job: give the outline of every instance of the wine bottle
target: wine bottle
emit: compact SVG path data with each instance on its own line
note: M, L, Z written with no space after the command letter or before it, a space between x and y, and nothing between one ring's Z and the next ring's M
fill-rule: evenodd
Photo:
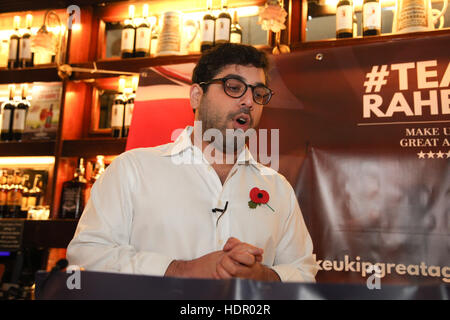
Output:
M215 45L218 44L225 43L230 41L231 25L231 17L227 10L227 0L222 0L221 3L221 11L216 20L215 27L215 36L214 41Z
M63 219L76 219L80 218L84 208L85 193L86 189L87 183L85 176L84 158L79 158L78 165L76 171L72 179L63 183L62 193L61 198L61 203L59 213L59 217Z
M143 18L136 19L136 26L137 24L136 33L135 57L147 57L150 53L151 31L150 24L148 18L148 5L144 3L143 10Z
M231 26L230 41L232 43L242 43L242 29L238 21L237 9L236 11L235 9L233 17L233 22Z
M155 56L156 55L159 38L160 30L158 17L156 15L155 23L152 27L151 35L150 48L150 54L151 56Z
M20 214L19 218L27 218L28 212L28 204L29 190L28 186L29 182L29 176L28 174L24 174L22 178L22 182L21 186L22 190L22 196Z
M22 198L21 177L21 173L18 169L14 173L12 185L9 190L8 193L8 198L7 200L9 213L8 211L8 217L14 218L18 218L20 217L20 213Z
M215 22L216 18L213 16L212 11L212 0L207 0L207 8L208 12L204 15L201 28L201 49L200 47L201 52L203 52L213 47L214 46L215 28Z
M31 13L26 16L26 29L23 35L22 36L20 43L20 67L24 68L25 67L32 67L33 65L33 56L31 48L31 33L32 17Z
M13 135L13 139L18 141L22 140L22 138L25 127L26 118L30 105L27 99L27 84L22 84L21 87L22 87L21 100L17 104L14 113L14 117L12 127Z
M39 188L38 183L42 176L41 174L36 174L34 178L34 182L33 183L32 188L29 189L28 194L28 203L27 205L29 210L31 208L39 205L41 201L42 194L42 190Z
M122 31L121 46L121 54L122 58L130 58L134 57L136 30L133 22L134 16L134 5L129 5L129 18L124 21L124 27Z
M125 106L124 113L125 111L124 118L124 125L122 135L122 137L127 137L129 132L129 129L131 124L132 116L134 108L135 91L131 91L134 89L128 88L127 88L126 92L126 96L127 98L125 102Z
M5 141L9 141L13 139L13 133L12 128L14 116L15 108L16 108L15 103L13 99L14 97L15 85L9 85L9 99L2 107L2 123L0 139Z
M336 14L336 38L353 38L353 5L352 0L341 0L337 3Z
M367 36L380 35L381 33L381 5L379 0L363 0L362 17L362 25L363 33L362 31L363 36Z
M12 35L10 37L9 49L8 66L9 69L17 68L19 67L20 47L20 40L21 40L19 31L20 25L20 16L15 16L14 19L14 31Z

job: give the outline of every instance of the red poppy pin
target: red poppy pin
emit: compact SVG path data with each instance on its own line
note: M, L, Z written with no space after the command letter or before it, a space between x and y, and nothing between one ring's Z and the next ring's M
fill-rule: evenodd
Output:
M268 192L264 190L260 190L259 188L255 187L250 190L250 199L251 199L248 203L249 207L253 209L254 209L259 205L264 204L267 206L274 212L274 210L268 203L270 197L269 196Z

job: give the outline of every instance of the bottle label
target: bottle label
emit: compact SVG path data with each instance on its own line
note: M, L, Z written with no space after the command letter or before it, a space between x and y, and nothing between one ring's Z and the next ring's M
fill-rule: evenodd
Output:
M214 20L203 20L202 25L202 40L201 38L202 43L211 43L211 45L214 41L214 32L215 24Z
M218 42L228 42L230 39L230 19L224 18L219 18L216 20L215 41Z
M126 28L122 30L121 49L122 52L127 52L132 53L134 48L134 42L135 34L135 30L131 28Z
M428 8L425 1L421 0L406 0L399 3L398 12L399 17L398 20L398 30L401 30L413 27L419 27L428 28L428 14L429 16Z
M124 111L124 105L122 104L114 104L112 108L112 112L111 125L112 128L122 128Z
M148 52L150 48L150 40L151 32L150 28L146 27L140 27L142 28L137 28L136 39L136 51L143 51Z
M17 39L10 39L9 54L9 60L16 60L18 47L19 40Z
M10 128L10 124L11 110L9 109L3 109L2 121L2 125L1 130L3 132L8 132Z
M363 9L363 30L370 29L380 29L381 27L381 12L380 3L376 2L369 2L364 4Z
M230 34L230 42L233 43L241 43L242 39L242 35L238 33L234 33L234 32Z
M65 188L63 192L63 196L62 202L63 200L62 207L63 211L74 211L80 206L81 200L81 189L79 188Z
M27 110L21 109L16 109L14 113L13 127L13 131L17 131L21 132L23 131L25 127L26 111Z
M336 10L336 31L345 31L352 32L353 28L353 7L350 5L342 5L344 6L339 6Z
M22 37L21 42L20 59L29 60L31 60L32 55L31 48L31 39L29 38L23 38Z
M125 105L125 116L124 123L125 127L130 127L131 123L134 106L134 103L130 103Z

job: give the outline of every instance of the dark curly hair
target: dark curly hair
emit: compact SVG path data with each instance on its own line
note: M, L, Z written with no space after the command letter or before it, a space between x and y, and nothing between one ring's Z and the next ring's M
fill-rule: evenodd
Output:
M246 66L247 65L252 65L257 68L262 68L264 71L266 82L268 81L268 76L269 62L265 53L250 45L246 45L233 43L224 43L206 51L202 55L193 71L192 79L192 83L197 83L206 82L213 79L226 66L233 64ZM203 88L206 92L207 87Z

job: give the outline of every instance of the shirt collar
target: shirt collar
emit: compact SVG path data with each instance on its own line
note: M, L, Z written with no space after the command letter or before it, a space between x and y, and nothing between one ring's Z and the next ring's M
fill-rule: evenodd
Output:
M161 156L174 156L179 154L183 152L187 149L193 148L194 147L191 140L191 135L194 128L191 126L187 126L173 143L169 145L168 149ZM259 171L260 171L259 165L250 152L246 145L239 155L237 159L237 165L251 165Z

